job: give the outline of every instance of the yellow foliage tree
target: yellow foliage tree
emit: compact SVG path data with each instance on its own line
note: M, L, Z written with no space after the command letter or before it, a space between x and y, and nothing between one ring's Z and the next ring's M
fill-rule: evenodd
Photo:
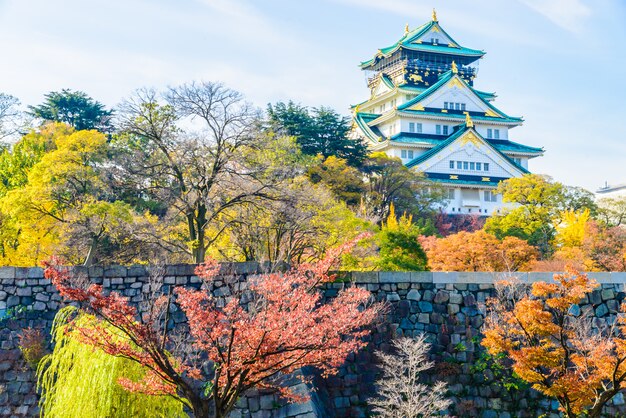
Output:
M592 315L586 314L578 306L588 294L598 287L598 283L568 267L566 274L554 275L554 282L536 282L529 288L519 283L510 281L497 283L497 295L488 302L489 312L485 326L483 344L492 355L504 353L512 360L515 373L545 395L557 399L565 416L571 418L582 416L593 418L600 417L603 406L626 386L626 318L618 316L614 327L594 325Z
M589 209L585 209L582 211L577 212L572 210L563 211L560 216L560 222L555 225L556 233L555 239L558 247L560 248L567 247L572 248L581 246L585 237L585 230L590 217L590 213Z

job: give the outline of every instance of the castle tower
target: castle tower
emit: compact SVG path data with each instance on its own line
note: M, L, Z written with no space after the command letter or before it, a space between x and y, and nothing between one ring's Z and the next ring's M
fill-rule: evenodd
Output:
M448 204L445 210L447 214L475 214L488 216L499 211L503 206L501 196L493 193L500 181L528 173L528 160L543 155L544 149L509 141L509 130L524 123L522 118L509 116L491 104L497 95L474 89L474 83L478 70L478 61L485 55L484 51L466 48L457 43L440 25L434 11L431 21L413 30L407 25L403 36L395 44L379 50L373 58L360 64L367 76L370 98L352 108L356 135L366 142L372 151L383 151L391 156L400 158L406 166L424 173L431 180L442 184L448 190Z

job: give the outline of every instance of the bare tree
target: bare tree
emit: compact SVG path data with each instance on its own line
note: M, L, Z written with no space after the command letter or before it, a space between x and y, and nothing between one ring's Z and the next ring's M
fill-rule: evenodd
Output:
M433 367L434 363L428 360L428 353L431 345L425 341L425 337L422 335L415 339L409 338L401 338L394 341L393 346L397 353L391 354L380 352L376 353L382 362L384 374L377 383L378 396L368 402L374 406L373 411L383 418L423 418L437 416L450 405L451 401L443 397L446 387L445 382L437 382L432 388L419 382L421 373Z
M4 140L19 132L21 116L22 114L18 108L20 103L18 99L8 94L0 92L0 140Z
M141 90L121 105L119 110L122 135L132 151L123 156L124 171L117 179L126 186L134 187L137 194L146 194L162 204L165 209L179 218L184 217L187 235L181 239L171 239L166 242L172 251L190 252L196 264L204 261L207 248L218 238L224 227L209 230L226 210L242 205L275 198L274 176L280 169L269 170L267 165L252 160L253 150L263 145L258 128L259 111L243 100L242 95L218 83L200 82L175 87L162 94L149 90Z

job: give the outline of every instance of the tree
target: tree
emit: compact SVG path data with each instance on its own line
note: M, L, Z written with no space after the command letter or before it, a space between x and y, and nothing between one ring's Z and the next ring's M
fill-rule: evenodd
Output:
M584 275L570 269L564 274L554 276L554 283L539 282L533 283L529 292L527 287L515 282L503 282L497 285L497 295L489 301L489 312L485 325L483 344L492 355L506 353L513 363L513 369L517 375L545 395L557 399L561 410L567 418L584 417L600 417L603 406L623 389L626 378L626 323L622 315L618 315L614 326L594 324L592 315L581 313L572 307L581 303L599 285Z
M378 239L379 249L379 259L377 265L378 269L385 271L422 271L427 270L427 257L419 242L419 238L424 232L418 226L413 224L411 215L404 214L398 219L396 218L395 209L392 203L387 221L383 224Z
M626 229L618 226L610 227L604 227L596 222L590 221L587 225L584 238L582 244L582 250L589 261L588 266L591 269L603 271L626 271Z
M101 286L92 284L86 287L72 277L67 270L51 265L46 270L46 277L50 278L64 298L80 303L84 309L89 309L101 322L88 329L77 327L83 342L101 349L110 355L126 358L149 369L143 379L136 381L126 379L119 381L127 390L154 395L170 395L184 404L199 418L208 418L211 413L218 418L226 417L241 394L252 387L276 388L292 399L301 400L287 388L281 387L273 378L280 374L289 374L304 366L315 366L325 375L333 374L347 356L365 346L364 336L368 334L368 328L382 314L382 304L370 304L370 293L363 289L350 286L331 301L321 305L322 293L315 288L320 283L334 279L326 272L338 266L340 254L354 243L336 248L320 263L298 266L285 273L263 274L246 283L230 280L230 297L223 299L204 290L178 289L175 301L187 317L188 329L166 330L161 319L168 311L168 297L163 295L150 298L144 312L139 313L126 298L114 292L105 295ZM197 267L196 273L209 288L218 280L219 264L209 262ZM248 290L238 291L244 283ZM112 335L123 337L121 341Z
M362 173L357 169L348 165L346 160L334 156L330 156L317 164L313 165L308 169L307 174L310 179L314 184L321 183L328 187L339 200L343 201L349 206L354 207L358 207L362 200L362 196L366 189Z
M536 258L538 251L524 241L515 237L506 237L501 241L494 236L483 231L477 231L472 233L461 231L461 232L442 238L429 237L420 239L428 257L428 264L431 270L436 271L516 271L528 268Z
M608 198L602 198L597 201L598 211L598 220L599 220L608 226L618 226L626 224L626 196L620 196L622 197Z
M516 206L506 210L500 215L493 216L486 221L485 230L501 238L508 236L518 237L538 247L543 255L549 254L552 250L552 243L555 233L554 223L558 223L557 215L562 211L567 209L564 205L565 197L564 186L560 183L555 183L549 177L533 174L529 174L519 178L512 178L501 182L497 190L503 197L503 202L516 204Z
M20 121L22 114L18 108L20 103L17 98L8 94L0 92L0 141L7 139L20 131L21 121Z
M407 338L406 337L393 341L392 345L396 352L395 355L382 352L376 353L382 362L383 375L377 382L377 397L368 402L374 406L373 411L379 416L385 418L422 418L439 416L440 412L449 407L452 402L443 398L447 385L443 382L437 382L432 388L420 383L421 374L433 367L433 363L428 360L428 353L431 345L426 342L425 336L421 335L415 339Z
M437 208L443 201L443 193L441 188L426 179L420 174L407 168L400 159L387 156L384 152L374 152L364 161L362 169L366 177L366 190L363 201L363 210L369 219L374 219L379 222L388 217L392 202L398 212L410 214L420 218L434 215Z
M556 231L555 241L558 248L569 247L578 247L582 245L585 235L586 226L590 218L590 212L587 208L579 212L576 212L572 210L564 211L560 216L561 221L559 224L555 225Z
M54 349L52 353L44 357L37 371L37 385L41 398L40 407L42 415L52 418L73 418L79 416L104 417L128 417L151 418L156 416L178 418L188 417L183 410L183 405L168 396L151 396L140 393L132 393L125 390L118 384L118 379L138 379L143 377L147 371L141 364L119 357L110 356L101 350L81 342L81 334L76 328L91 329L92 325L100 324L94 316L84 313L79 313L75 307L69 306L63 308L56 314L51 331ZM116 336L118 340L122 337Z
M108 133L112 130L111 120L113 112L106 109L104 105L92 98L82 91L73 91L69 89L64 89L59 92L51 92L44 95L45 99L43 103L37 106L29 106L29 114L34 117L40 119L45 122L60 122L68 124L77 130L89 130L93 129Z
M4 253L5 261L19 265L32 265L51 256L53 252L63 255L74 263L82 263L88 266L97 261L130 262L137 255L149 256L148 246L139 243L131 228L142 223L148 223L150 219L136 214L128 204L115 199L114 193L107 183L104 169L108 148L107 140L104 134L96 131L76 131L64 124L54 124L44 128L41 133L31 133L18 143L6 161L19 163L6 165L12 168L5 174L15 174L6 185L6 192L0 199L2 214ZM33 161L26 160L29 155L34 156Z
M322 184L312 185L304 175L281 183L281 195L279 199L267 201L262 205L241 205L225 213L216 228L222 228L222 223L229 225L225 228L221 238L215 242L210 252L211 256L230 261L261 261L268 262L273 266L285 263L292 265L320 260L327 250L366 231L374 229L374 225L357 217L343 202L338 202Z
M239 205L252 204L275 198L277 190L273 186L281 179L293 176L292 167L278 167L255 160L256 150L262 149L271 138L258 132L258 112L238 92L228 89L219 83L204 82L186 84L170 89L162 96L151 90L142 90L123 103L119 110L121 134L116 143L120 172L114 175L120 189L128 190L130 195L147 197L167 208L173 230L165 230L154 239L173 252L188 252L196 264L204 261L207 249L219 238L221 231L217 230L214 235L207 235L210 226L215 225L222 213Z
M316 156L320 154L325 158L332 156L346 160L350 166L359 167L367 154L367 147L358 139L349 138L350 124L350 119L341 115L327 107L312 108L312 112L307 108L291 102L287 104L280 102L273 105L268 105L267 113L269 126L275 131L284 133L295 137L304 154Z

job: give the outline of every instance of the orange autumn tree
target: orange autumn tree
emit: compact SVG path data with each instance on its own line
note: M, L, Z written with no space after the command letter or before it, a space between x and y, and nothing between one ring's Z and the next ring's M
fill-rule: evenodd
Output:
M230 289L232 293L226 299L213 296L208 290L176 289L176 302L186 315L188 328L169 330L162 325L169 309L168 298L163 295L152 298L146 305L148 309L140 314L136 308L130 305L128 299L114 292L106 295L100 285L88 285L73 277L68 270L51 264L46 270L46 277L50 278L65 299L79 303L83 309L93 314L101 321L101 325L86 329L78 329L82 343L101 349L108 354L129 359L143 365L147 372L141 381L120 380L120 384L127 390L152 395L171 395L190 409L196 418L227 417L240 395L250 388L274 388L290 400L299 401L304 400L274 379L282 374L289 374L305 366L315 366L325 375L333 374L349 354L356 352L365 345L363 338L381 313L383 305L370 303L370 292L353 286L341 292L332 301L322 304L322 295L316 285L334 279L327 271L338 267L339 257L349 246L343 246L318 263L299 266L285 273L262 274L249 281L245 291L237 292L243 283L234 280ZM197 266L196 273L204 282L205 287L217 281L219 266L214 261Z
M485 324L483 344L492 355L504 353L511 359L515 373L545 395L557 399L565 416L571 418L582 416L593 418L600 417L603 406L625 387L626 373L626 320L619 315L613 326L602 326L593 321L593 310L580 309L576 307L598 286L596 282L568 267L566 273L554 276L554 282L536 282L529 287L514 281L499 282L496 286L496 296L488 301L489 314Z
M525 241L515 237L506 237L502 240L481 230L472 233L463 231L443 238L427 237L421 237L420 242L426 251L429 268L434 271L517 271L527 268L537 257L537 250Z

